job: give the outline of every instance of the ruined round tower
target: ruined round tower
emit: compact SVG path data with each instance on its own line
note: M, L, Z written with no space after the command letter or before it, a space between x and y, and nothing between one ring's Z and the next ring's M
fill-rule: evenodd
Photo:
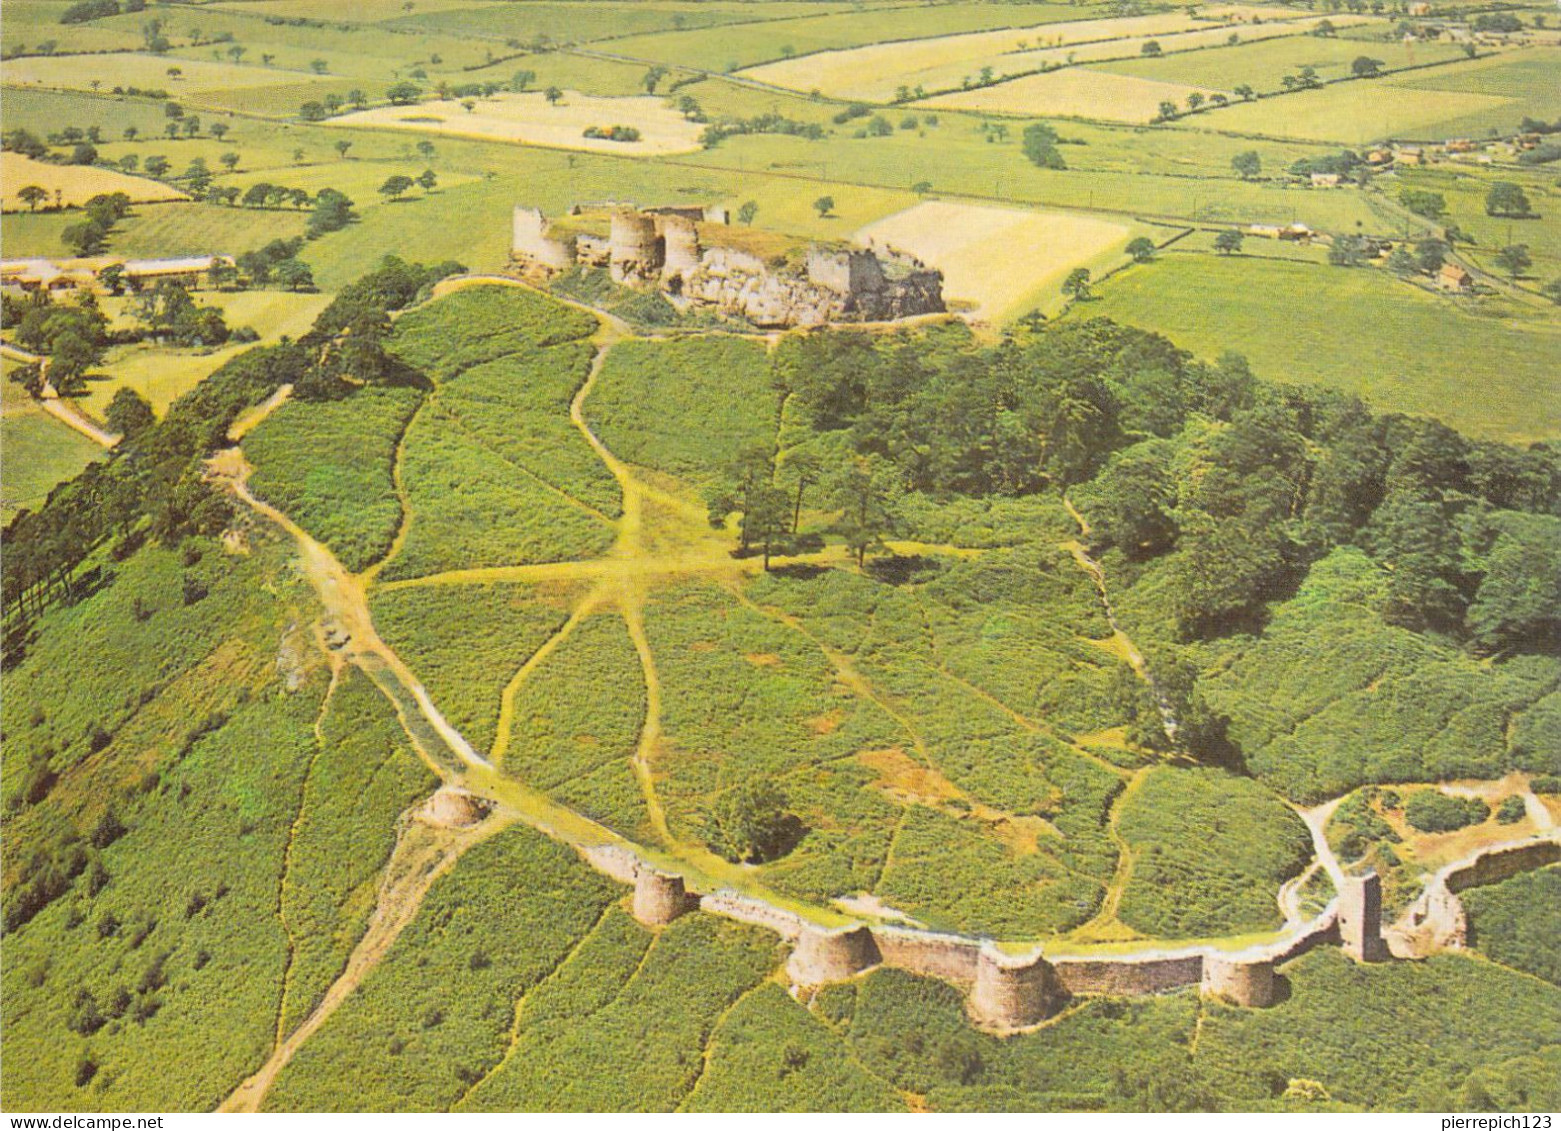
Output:
M988 942L983 946L978 959L975 982L966 1005L972 1020L981 1027L1001 1033L1033 1026L1051 1016L1067 995L1057 978L1054 970L1038 949L1026 955L1008 955Z
M611 276L615 282L630 283L658 279L665 257L662 242L653 217L631 209L618 208L612 212L610 220L609 251L609 264Z
M1200 992L1207 996L1215 996L1244 1007L1265 1007L1273 1005L1278 997L1278 982L1273 962L1269 960L1241 961L1221 956L1209 955L1204 958Z
M683 277L699 269L701 253L700 240L694 219L676 214L666 214L661 217L661 232L663 243L663 263L661 275L662 281L675 291L680 290Z
M877 945L870 930L864 925L831 929L805 923L787 965L787 973L795 984L810 986L845 980L881 962Z
M1348 956L1362 962L1378 962L1389 958L1388 948L1382 934L1382 910L1380 877L1373 871L1360 876L1346 877L1342 889L1339 893L1337 923L1342 948Z
M683 876L662 872L642 863L636 868L632 901L632 913L635 919L643 925L653 927L666 925L681 915L687 908L689 903Z

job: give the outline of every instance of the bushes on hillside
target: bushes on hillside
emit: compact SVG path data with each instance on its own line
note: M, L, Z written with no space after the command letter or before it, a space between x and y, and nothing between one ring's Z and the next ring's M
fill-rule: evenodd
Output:
M1431 833L1448 832L1485 821L1490 815L1490 807L1481 799L1448 796L1432 788L1412 793L1404 805L1405 820L1416 830Z

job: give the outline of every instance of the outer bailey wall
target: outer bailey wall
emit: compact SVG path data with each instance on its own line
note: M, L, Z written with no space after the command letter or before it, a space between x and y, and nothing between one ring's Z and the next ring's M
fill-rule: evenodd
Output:
M875 926L872 931L884 965L921 976L935 978L961 984L969 984L975 980L979 960L980 942L951 935L940 935L886 926Z
M567 270L572 264L574 256L571 250L564 242L547 236L547 222L540 210L533 208L517 207L513 210L512 225L512 256L527 259L552 270Z
M804 922L799 915L772 906L759 900L728 890L701 896L700 908L707 912L773 930L788 942L795 943L804 931Z
M1199 984L1202 977L1203 957L1200 953L1159 958L1100 960L1095 959L1057 958L1052 960L1060 985L1070 993L1144 994L1160 992Z

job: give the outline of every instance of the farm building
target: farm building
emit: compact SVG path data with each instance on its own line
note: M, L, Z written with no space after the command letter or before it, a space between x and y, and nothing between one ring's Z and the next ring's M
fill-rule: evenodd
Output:
M56 260L37 258L0 261L0 284L14 291L31 292L41 291L58 292L84 290L101 292L109 289L103 281L103 274L111 268L119 268L123 279L134 290L148 289L164 282L175 282L191 290L199 289L209 278L211 270L220 265L233 266L232 257L210 255L168 259L121 259L114 256Z
M1473 290L1473 280L1469 272L1460 266L1450 263L1445 263L1441 268L1436 278L1436 284L1440 289L1453 292L1465 293Z
M1313 172L1309 175L1312 188L1336 188L1340 186L1342 179L1340 174L1334 173Z

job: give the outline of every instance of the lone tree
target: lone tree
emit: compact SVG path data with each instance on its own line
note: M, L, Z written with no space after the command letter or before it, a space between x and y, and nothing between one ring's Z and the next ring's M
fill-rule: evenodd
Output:
M795 842L801 823L787 811L788 798L778 787L769 781L753 780L737 786L720 795L711 806L704 820L704 836L712 851L732 863L761 863L784 855Z
M1532 259L1527 244L1513 244L1500 249L1493 258L1496 265L1515 279L1532 265Z
M1232 88L1232 92L1245 101L1252 101L1256 96L1255 89L1249 84L1240 84Z
M1175 103L1167 100L1168 101L1161 101L1158 106L1158 119L1164 121L1168 121L1176 117L1178 109Z
M438 182L437 174L431 169L425 169L416 179L416 183L426 192L431 192L436 186Z
M1499 181L1492 184L1488 192L1485 205L1487 213L1492 216L1527 217L1531 215L1531 203L1521 186L1512 182Z
M386 94L389 101L394 105L410 105L419 101L423 90L415 83L408 81L403 81L395 84L388 88Z
M1090 296L1091 273L1088 268L1080 267L1073 269L1065 279L1062 285L1062 293L1069 296L1077 301L1086 301Z
M1162 48L1158 41L1154 40L1150 40L1143 43L1141 47L1141 55L1148 57L1159 57L1162 53Z
M1372 78L1377 77L1382 73L1383 61L1364 55L1355 58L1351 65L1351 72L1357 78Z
M20 200L29 207L30 211L36 212L41 204L47 201L49 197L48 191L40 186L33 184L21 187L17 194Z
M155 417L150 403L130 386L122 386L116 392L105 412L105 419L110 429L128 440L155 422Z
M346 139L340 139L334 143L334 147L338 153L341 159L346 159L348 153L352 147L353 142Z
M759 211L759 206L756 201L750 200L743 203L737 211L737 218L743 225L752 225Z
M1237 253L1241 250L1244 236L1238 229L1226 229L1217 234L1214 241L1214 246L1217 252L1227 255Z
M1154 243L1151 239L1145 236L1133 238L1126 246L1125 251L1136 263L1144 263L1153 258L1156 250Z
M415 184L412 178L402 174L396 174L387 178L378 191L390 201L398 201Z
M1260 175L1262 166L1260 155L1255 150L1250 150L1239 153L1232 158L1232 169L1244 180L1252 180Z
M826 195L818 198L813 202L813 206L817 212L820 218L828 217L836 204L832 196Z
M545 98L549 105L557 105L563 98L563 91L559 88L555 86L549 86L545 92Z
M536 73L531 70L518 70L513 75L510 84L511 92L524 93L536 80Z

